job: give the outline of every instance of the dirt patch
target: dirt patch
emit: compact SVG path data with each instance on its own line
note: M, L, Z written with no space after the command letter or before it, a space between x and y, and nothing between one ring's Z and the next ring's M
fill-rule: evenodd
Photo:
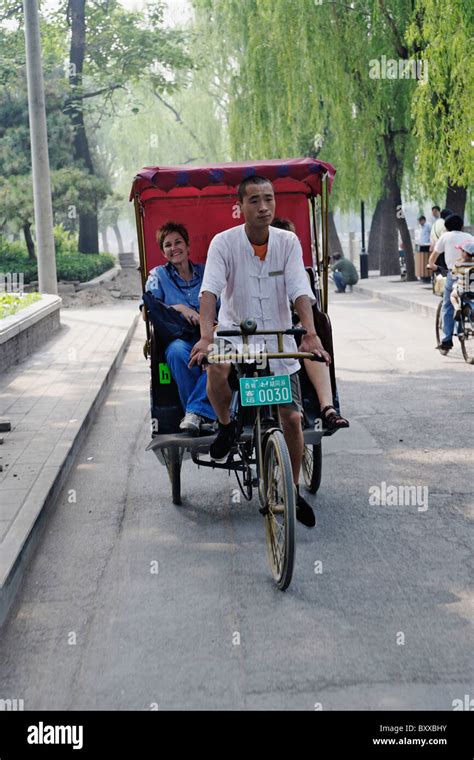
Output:
M141 284L140 273L135 269L122 269L114 279L92 288L82 290L72 294L61 294L61 298L63 299L62 308L68 309L111 304L115 304L121 299L127 299L138 300L141 296Z

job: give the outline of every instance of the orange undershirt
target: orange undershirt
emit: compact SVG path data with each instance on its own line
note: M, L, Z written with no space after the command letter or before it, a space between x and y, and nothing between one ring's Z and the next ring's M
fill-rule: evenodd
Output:
M268 248L268 241L266 244L260 245L252 244L252 246L256 256L262 261L264 261L265 260Z

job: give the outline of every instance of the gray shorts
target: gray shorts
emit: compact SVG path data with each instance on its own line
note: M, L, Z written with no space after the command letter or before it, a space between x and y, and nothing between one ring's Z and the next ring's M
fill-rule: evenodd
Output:
M279 406L282 408L294 411L302 412L303 410L301 388L298 371L290 376L291 384L292 398L292 402L288 404L280 404Z

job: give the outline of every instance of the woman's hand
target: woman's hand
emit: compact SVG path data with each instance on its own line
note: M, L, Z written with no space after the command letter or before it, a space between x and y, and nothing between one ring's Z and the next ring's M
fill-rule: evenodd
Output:
M331 356L324 348L319 337L315 334L306 333L302 338L298 351L302 353L308 352L309 353L314 353L323 359L328 367L331 362Z
M199 313L192 309L186 306L181 304L173 305L171 307L183 315L191 325L199 325Z

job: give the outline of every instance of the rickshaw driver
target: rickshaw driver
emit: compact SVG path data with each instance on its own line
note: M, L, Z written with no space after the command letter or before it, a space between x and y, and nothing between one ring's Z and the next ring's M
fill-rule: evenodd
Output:
M306 332L298 350L293 337L284 336L284 352L311 352L323 357L328 366L331 361L330 356L324 349L315 329L312 307L315 301L304 266L301 245L295 233L270 227L275 215L275 197L272 183L264 177L252 176L241 182L238 191L238 201L246 224L228 230L215 236L210 245L200 295L201 302L200 317L201 339L192 348L189 366L200 363L209 352L214 341L214 329L217 298L221 298L218 329L233 329L245 318L256 319L259 329L290 329L292 325L289 301L293 301L294 307ZM299 479L304 447L304 441L301 423L301 392L298 375L300 364L295 359L270 360L275 374L286 374L291 376L293 402L287 405L280 405L283 432L289 451L297 497L297 519L309 528L315 526L315 517L312 508L299 493ZM235 423L231 420L229 411L232 393L228 380L231 364L210 364L208 368L207 393L218 419L219 431L210 449L211 458L218 460L226 458L235 440ZM276 337L270 335L267 340L270 352Z

